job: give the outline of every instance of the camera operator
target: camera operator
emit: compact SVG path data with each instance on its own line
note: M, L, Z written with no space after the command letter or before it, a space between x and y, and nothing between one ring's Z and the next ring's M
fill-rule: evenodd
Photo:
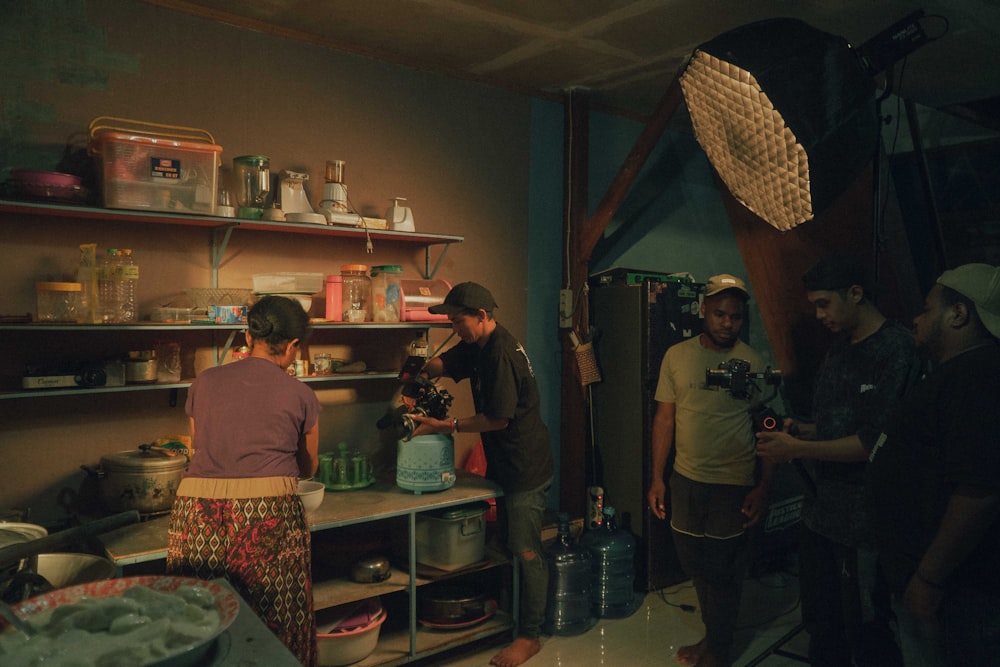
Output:
M912 335L903 325L888 320L872 302L864 266L857 256L835 255L820 260L802 277L808 301L814 306L817 320L842 337L825 358L815 381L812 416L815 424L800 424L786 420L786 432L758 432L757 454L763 459L777 463L803 458L811 468L815 493L805 495L799 546L800 585L803 623L810 636L809 651L810 664L819 667L893 667L902 663L889 620L889 596L877 572L876 556L868 530L864 487L866 462L884 425L884 420L920 373Z
M476 412L474 416L441 420L428 415L412 414L412 419L418 424L413 437L433 433L477 432L481 434L487 461L487 477L499 483L504 495L496 501L499 532L508 549L519 561L521 572L521 610L518 636L490 661L499 667L516 667L534 656L541 648L539 639L547 602L548 569L541 537L542 524L548 489L552 483L554 466L547 429L541 418L539 395L532 368L524 348L512 334L494 320L493 311L497 306L492 295L484 286L466 281L452 288L442 304L430 307L430 312L447 315L461 342L429 361L420 374L433 378L444 375L456 381L469 378Z
M705 637L696 644L678 648L676 659L682 664L709 667L728 666L749 556L746 529L760 522L767 510L773 466L765 461L757 472L749 397L707 385L705 369L728 365L732 369L762 367L761 356L738 338L744 322L749 294L742 280L725 273L708 279L701 308L705 328L700 335L670 347L664 355L655 396L657 406L652 429L652 470L647 499L651 513L661 520L666 518L664 475L671 450L677 451L669 483L672 534L681 565L695 587L705 629Z

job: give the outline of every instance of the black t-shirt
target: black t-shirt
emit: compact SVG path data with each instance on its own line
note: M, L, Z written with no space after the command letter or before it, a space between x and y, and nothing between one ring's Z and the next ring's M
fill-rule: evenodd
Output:
M525 491L539 487L553 476L554 466L548 430L541 418L539 394L531 365L524 348L505 328L498 324L484 347L461 342L440 355L444 366L444 374L458 382L469 377L476 411L491 417L508 419L506 429L481 433L487 460L487 477L498 482L506 493Z
M901 591L938 530L950 496L957 484L971 484L997 493L1000 489L1000 346L991 345L961 354L937 367L914 387L890 422L885 441L877 445L869 469L870 513L877 542L893 586ZM956 568L951 580L967 582L986 590L1000 593L1000 521L994 521L979 544L963 564Z
M857 435L865 449L870 451L895 407L919 376L920 365L912 334L899 323L887 319L875 333L856 343L842 342L830 350L817 377L813 408L817 440L830 440ZM816 497L806 496L802 517L806 526L829 539L851 546L868 542L864 486L866 462L817 461L807 460L816 488Z

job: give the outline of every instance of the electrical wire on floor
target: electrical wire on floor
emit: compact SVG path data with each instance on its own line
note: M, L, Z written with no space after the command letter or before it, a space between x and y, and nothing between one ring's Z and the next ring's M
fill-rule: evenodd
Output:
M665 588L662 588L655 591L663 602L667 605L688 613L692 613L697 610L694 605L683 603L678 604L670 601L667 597L667 593ZM693 584L688 584L686 585L669 591L671 595L693 588Z

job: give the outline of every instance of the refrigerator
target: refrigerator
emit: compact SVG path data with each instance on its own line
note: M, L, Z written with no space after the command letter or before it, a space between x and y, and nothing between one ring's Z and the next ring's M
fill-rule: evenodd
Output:
M659 520L648 511L646 500L651 464L650 436L655 407L654 397L661 362L667 347L701 333L699 291L702 286L685 279L661 278L631 272L621 275L615 273L596 276L591 280L590 308L595 352L603 380L591 385L591 411L592 479L587 482L604 488L604 504L616 508L620 526L628 528L637 537L636 590L656 590L686 580L677 559L668 520ZM665 473L668 477L672 458Z

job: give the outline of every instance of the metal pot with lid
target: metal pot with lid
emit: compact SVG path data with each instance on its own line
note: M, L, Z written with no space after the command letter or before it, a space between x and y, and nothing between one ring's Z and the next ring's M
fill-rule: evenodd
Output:
M96 469L84 466L84 470L97 477L101 502L108 511L121 512L134 509L141 514L151 514L169 511L173 505L178 487L188 463L187 456L171 456L149 445L142 445L138 450L128 450L102 456Z

